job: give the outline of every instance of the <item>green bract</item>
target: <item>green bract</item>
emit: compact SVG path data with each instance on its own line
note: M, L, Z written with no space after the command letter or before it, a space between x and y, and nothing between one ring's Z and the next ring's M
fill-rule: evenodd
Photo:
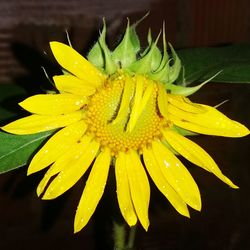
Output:
M163 24L162 40L163 46L163 53L157 46L161 33L157 37L155 41L152 38L150 28L148 32L148 46L144 50L140 45L140 41L136 32L136 27L144 18L131 25L128 19L125 33L121 41L112 52L106 44L106 26L105 21L98 40L89 52L87 58L90 62L105 73L109 75L115 74L119 70L123 70L130 74L141 74L153 80L158 81L164 84L166 90L174 94L180 94L184 96L187 96L192 94L202 87L207 81L195 87L185 87L185 84L179 85L174 84L180 73L182 66L181 61L171 44L166 42L165 29L165 25ZM169 48L169 54L168 51L168 46Z

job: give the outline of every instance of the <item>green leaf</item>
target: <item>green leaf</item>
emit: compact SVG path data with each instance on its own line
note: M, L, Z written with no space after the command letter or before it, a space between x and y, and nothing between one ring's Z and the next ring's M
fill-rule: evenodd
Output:
M195 81L201 82L209 78L214 75L218 72L222 70L223 71L212 80L216 82L239 83L250 83L250 45L232 45L234 46L229 46L213 48L200 48L179 50L177 53L184 67L185 71L185 77L186 79L185 84L189 84ZM182 74L180 74L177 83L182 85Z
M29 162L30 158L34 153L41 145L55 130L41 133L29 135L14 135L3 132L0 132L0 173L6 172L25 166Z

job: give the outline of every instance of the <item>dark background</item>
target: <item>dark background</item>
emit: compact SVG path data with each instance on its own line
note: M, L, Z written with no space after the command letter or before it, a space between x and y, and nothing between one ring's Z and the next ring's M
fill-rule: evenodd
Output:
M0 0L0 83L15 83L24 87L30 95L41 89L41 85L48 82L40 67L44 66L52 75L58 69L48 60L52 59L48 45L50 40L66 41L65 31L67 28L74 48L84 53L93 43L102 24L102 17L106 17L108 25L110 47L114 46L126 24L126 16L135 21L150 10L150 16L137 28L144 40L148 27L152 28L153 36L156 37L165 19L167 30L167 39L177 48L209 46L218 46L234 43L250 43L250 2L246 0L176 0L143 0L139 1L129 0L91 0L53 1L12 0L6 1ZM250 146L249 138L240 138L236 139L200 136L194 139L214 157L224 173L240 186L240 190L233 190L210 174L185 162L200 188L203 205L202 213L191 210L191 219L187 219L176 213L165 199L155 189L153 185L150 209L150 217L151 225L147 234L139 227L136 243L139 249L144 250L174 249L181 250L187 249L222 250L250 250L250 226L249 222L250 200L249 196L250 186L250 156L249 152ZM104 197L99 205L95 214L86 228L76 235L73 234L73 225L74 215L84 183L84 179L60 198L52 201L41 201L36 195L35 190L43 173L26 178L26 167L0 176L0 249L13 250L45 249L54 250L79 249L90 250L109 249L102 242L110 242L111 229L107 226L110 221L113 209L116 205L114 186L110 184ZM210 83L191 99L195 101L215 105L225 100L230 100L218 109L222 111L232 118L250 126L249 107L250 86L239 84L229 85L218 83Z

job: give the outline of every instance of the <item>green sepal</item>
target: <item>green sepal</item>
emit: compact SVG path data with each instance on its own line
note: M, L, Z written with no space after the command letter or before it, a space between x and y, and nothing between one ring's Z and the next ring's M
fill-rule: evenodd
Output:
M200 134L187 130L182 128L175 125L171 128L179 134L183 136L193 136L198 135Z
M139 53L140 49L141 49L140 45L140 41L138 36L136 32L136 28L138 24L139 25L149 14L149 12L147 12L143 17L131 25L130 30L130 36L131 42L133 46L134 50L136 54Z
M101 47L99 43L99 41L97 41L89 52L87 56L88 61L92 63L94 65L99 68L104 68L104 62L103 53Z
M172 84L166 84L164 85L166 90L170 91L171 94L175 94L184 96L188 96L193 94L197 91L203 86L207 83L205 82L203 83L202 83L196 86L192 87L186 87L178 85Z
M117 70L117 66L113 60L112 59L111 53L108 47L107 47L105 39L106 39L106 24L104 19L103 22L103 29L100 35L99 40L98 40L100 45L103 52L104 58L104 69L107 74L112 74L116 72Z
M165 83L168 82L169 74L170 61L169 58L167 51L167 47L165 33L165 25L163 22L163 54L161 62L159 68L158 67L157 71L153 72L149 75L150 78L154 80L164 82L165 80Z
M169 73L169 83L173 83L178 78L181 68L181 61L175 51L173 47L170 43L168 43L171 50L173 61L174 59L174 62L172 66L170 66Z
M160 34L159 34L155 42L150 45L150 48L146 54L141 58L132 64L129 68L132 71L136 73L143 74L148 74L153 71L157 70L161 62L162 56L160 51L157 46L157 43L159 39Z
M137 46L137 44L135 48L131 39L131 29L129 23L129 19L128 21L126 31L123 38L121 42L112 53L112 58L115 63L123 68L125 68L132 64L132 63L136 61L136 51L138 50Z
M202 87L213 79L217 77L222 71L220 71L202 83L196 86L191 87L187 87L179 85L171 84L166 84L164 85L166 90L168 90L172 93L170 94L176 94L184 96L188 96L193 94L199 90Z

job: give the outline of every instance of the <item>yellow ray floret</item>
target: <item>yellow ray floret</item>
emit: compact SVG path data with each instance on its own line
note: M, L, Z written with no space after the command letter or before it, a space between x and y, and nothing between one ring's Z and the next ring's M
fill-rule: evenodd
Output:
M68 166L72 164L70 163L76 164L79 159L83 154L84 150L88 147L92 138L88 136L83 136L80 141L71 145L70 149L60 156L48 170L39 184L37 188L37 195L40 196L44 191L51 177L63 171L68 168Z
M67 114L80 109L87 103L87 98L83 96L78 96L70 94L40 94L28 98L18 104L23 108L31 113L42 115L54 115Z
M38 115L34 114L24 118L19 119L4 126L2 129L7 132L15 134L32 134L59 128L64 127L71 124L81 120L84 116L83 112L79 111L76 111L71 113L63 115L52 115L54 116L46 115Z
M169 130L165 130L164 129L163 134L168 143L181 155L191 162L203 168L204 169L213 173L220 179L224 182L226 183L233 188L239 188L234 184L224 175L222 173L215 162L207 152L199 146L187 138L173 131Z
M95 93L96 89L96 87L91 84L72 75L57 75L53 77L53 79L55 83L56 88L61 92L59 93L68 93L73 94L77 96L89 96Z
M162 85L160 83L158 86L158 98L157 98L159 110L162 116L167 119L168 117L168 109L167 111L168 103L168 97L166 91Z
M133 204L131 196L131 193L129 184L127 171L126 164L126 157L124 152L120 152L116 158L115 169L116 181L117 193L117 197L120 210L125 220L128 224L130 226L134 226L137 222L137 217Z
M111 158L110 150L107 148L98 155L92 168L82 195L76 212L74 226L74 232L79 232L88 222L90 218L94 212L103 194L107 179Z
M84 121L80 121L66 127L62 129L50 138L46 143L36 154L33 158L29 166L27 174L29 175L35 172L39 171L48 166L54 162L62 155L68 151L71 147L79 141L85 132L87 128L87 126Z
M142 225L146 231L147 231L149 224L148 214L148 210L150 195L150 189L148 179L139 157L139 156L136 152L132 150L125 154L126 167L131 194L131 195L134 207L137 215Z
M164 176L169 183L176 191L185 202L186 203L193 208L199 211L201 210L201 202L200 193L197 185L188 171L175 155L170 151L160 142L154 141L152 144L152 149L156 159Z
M150 176L157 187L169 201L178 212L183 215L187 217L190 217L188 209L186 204L183 200L178 194L175 190L168 182L164 176L159 166L151 149L144 148L143 153L143 157L145 164L147 170Z
M59 64L65 69L79 78L85 81L91 85L94 86L98 86L102 85L106 77L93 65L77 52L71 47L62 43L58 42L50 42L50 46L54 56Z
M182 128L195 132L203 134L222 136L231 137L241 137L249 134L249 130L243 125L235 121L230 119L215 108L205 105L199 104L200 109L195 108L190 110L186 109L184 110L181 102L177 107L170 102L168 106L169 115L169 119L176 125ZM184 101L183 104L187 104ZM198 112L199 109L202 112Z
M43 197L43 199L53 199L59 196L69 189L70 188L81 178L88 168L96 156L98 152L99 148L99 143L95 141L92 141L88 144L83 144L83 142L80 148L79 146L79 152L77 157L77 154L72 154L72 151L70 161L68 167L61 171L50 184Z

